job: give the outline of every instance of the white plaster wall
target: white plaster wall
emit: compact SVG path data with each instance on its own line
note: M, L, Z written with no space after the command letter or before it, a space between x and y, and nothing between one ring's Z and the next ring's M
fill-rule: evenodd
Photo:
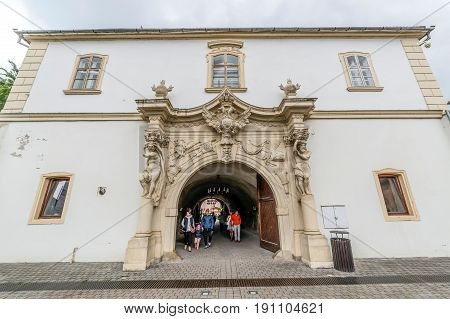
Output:
M135 231L138 213L132 213L139 205L140 188L138 178L141 147L139 143L143 122L53 122L49 123L13 123L0 127L0 178L0 262L22 262L59 261L72 252L73 248L87 244L77 252L76 261L122 261L128 241ZM312 177L311 182L319 211L321 205L346 204L355 257L450 256L450 207L448 185L450 178L450 142L440 120L308 120L312 135L310 139ZM41 173L67 171L75 174L65 222L61 225L28 225L28 220L36 194ZM406 170L421 221L386 222L383 216L372 172L386 167ZM19 151L16 138L27 134L31 142ZM107 186L106 196L97 196L97 186ZM108 230L113 225L131 213L131 215Z
M216 93L204 93L207 79L206 55L209 51L206 40L119 40L115 41L71 41L50 43L23 112L136 112L135 99L150 98L154 97L151 86L163 79L175 87L169 98L175 107L186 108L200 105L214 98ZM246 39L242 50L246 56L245 61L245 81L248 92L236 94L245 101L258 106L273 107L279 105L284 93L277 87L288 78L301 84L300 97L318 97L316 110L347 109L426 109L426 105L400 42L396 40L388 43L389 39L344 39L321 38L317 39ZM73 69L76 54L96 53L109 55L106 71L102 86L102 95L66 96L63 92L68 86ZM348 92L338 53L350 51L373 52L378 49L371 57L380 83L385 89L381 92Z
M67 122L65 123L15 123L3 127L4 137L0 145L0 262L49 262L59 261L70 255L74 247L80 248L76 256L76 261L122 261L129 238L134 235L137 223L137 213L132 213L139 205L140 186L138 182L139 150L138 144L140 122ZM64 224L54 225L28 225L28 220L38 188L41 174L61 171L74 173L72 192L68 205ZM19 150L16 138L26 134L30 135L30 143L24 146L24 150ZM103 196L97 195L97 186L107 186L107 193ZM15 152L16 156L9 155Z
M358 257L375 257L450 256L450 203L449 198L450 164L450 142L440 120L315 120L307 121L312 133L310 140L312 177L311 184L320 213L320 205L332 205L341 204L346 205L354 255ZM420 221L406 221L388 222L384 219L372 171L385 168L405 169L420 217ZM319 224L323 226L322 217L319 213ZM329 231L325 229L325 234L329 236Z

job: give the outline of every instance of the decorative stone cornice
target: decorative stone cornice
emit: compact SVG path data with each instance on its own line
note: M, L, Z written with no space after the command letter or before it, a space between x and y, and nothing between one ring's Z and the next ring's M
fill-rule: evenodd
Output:
M145 108L139 113L117 113L113 112L105 113L59 113L11 113L4 111L0 112L0 123L29 122L61 122L84 121L138 121L147 120L151 113L145 113ZM316 110L309 113L306 118L311 119L441 119L444 114L442 110L343 110L321 111ZM191 121L186 121L187 117L183 117L183 121L171 121L170 123L176 126L199 126L204 120L200 115ZM261 126L276 126L283 125L279 118L273 117L272 121L256 119L256 116L251 116L252 122ZM141 101L152 101L150 100L138 100ZM189 112L184 112L179 114L185 114ZM169 100L165 101L170 104ZM271 111L274 109L267 109Z
M249 109L251 110L249 118L250 121L254 120L260 122L287 122L295 114L301 116L306 119L314 108L314 102L318 99L314 98L298 98L294 97L282 100L279 106L272 108L265 108L252 105L240 99L228 88L224 88L214 99L200 106L187 109L174 108L169 99L143 99L135 100L138 106L138 111L141 113L144 120L148 121L150 116L160 115L164 120L175 124L179 122L194 122L203 119L204 110L211 110L223 104L225 98L232 99L233 106L237 112L243 112Z

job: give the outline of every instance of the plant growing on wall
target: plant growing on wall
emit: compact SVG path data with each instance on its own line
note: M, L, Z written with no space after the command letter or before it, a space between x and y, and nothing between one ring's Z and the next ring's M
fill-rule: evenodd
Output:
M14 82L18 73L18 69L16 65L13 61L9 60L8 61L10 65L10 71L5 68L0 68L0 111L1 111L7 99Z

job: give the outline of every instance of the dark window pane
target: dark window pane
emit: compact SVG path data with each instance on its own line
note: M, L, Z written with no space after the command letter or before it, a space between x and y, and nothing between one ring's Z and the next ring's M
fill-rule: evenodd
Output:
M92 71L89 71L88 75L88 79L97 79L98 77L99 71L94 70L90 70Z
M238 78L227 78L227 85L230 87L238 87L239 85Z
M233 55L227 55L227 64L231 64L236 65L238 64L238 57Z
M363 86L363 82L362 82L361 78L357 77L359 78L352 78L352 86Z
M397 176L380 176L379 178L382 192L383 196L386 206L387 212L393 214L408 214L408 212L403 194L399 180Z
M364 82L366 86L375 86L375 84L373 80L373 78L369 77L364 77Z
M223 65L224 63L224 55L217 55L219 56L214 56L213 59L213 64L216 65Z
M98 69L100 68L102 60L102 58L98 57L93 57L92 62L91 68Z
M89 67L89 58L85 57L87 58L81 58L79 64L78 68L80 68L84 69Z
M81 79L81 80L85 78L87 73L87 71L77 71L75 78L76 79Z
M213 87L224 87L225 82L224 78L213 78Z
M217 68L217 67L213 69L213 78L220 77L224 77L225 70L224 67L221 67Z
M348 56L347 59L347 61L349 68L357 68L357 65L356 60L354 56Z
M358 56L358 60L360 65L360 67L369 67L368 61L366 57L362 56Z
M238 76L238 67L227 67L227 78L237 78Z
M46 192L46 198L44 198L43 207L42 214L41 212L41 217L60 217L62 213L67 192L68 188L69 182L68 180L55 179L51 179L48 184L48 189L47 187L48 192Z
M94 79L92 80L87 80L86 83L86 89L95 89L96 85L96 80Z
M74 89L81 89L83 88L84 80L75 80L72 87Z

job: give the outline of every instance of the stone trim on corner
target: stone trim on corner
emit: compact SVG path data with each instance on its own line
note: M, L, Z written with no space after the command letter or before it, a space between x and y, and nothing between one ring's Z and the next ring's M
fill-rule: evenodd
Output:
M16 79L11 89L10 93L3 109L1 113L21 113L27 100L41 63L46 52L49 42L33 41L30 45L20 68Z
M444 110L446 105L441 89L440 91L439 85L434 76L422 48L418 44L417 39L401 39L401 42L407 57L427 105L430 110Z

